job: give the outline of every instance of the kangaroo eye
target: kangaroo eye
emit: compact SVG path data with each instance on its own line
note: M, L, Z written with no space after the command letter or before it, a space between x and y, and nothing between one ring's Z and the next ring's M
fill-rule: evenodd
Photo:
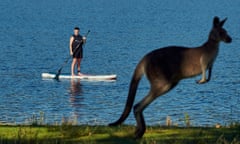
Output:
M219 35L220 34L222 36L226 35L226 32L224 31L220 31Z

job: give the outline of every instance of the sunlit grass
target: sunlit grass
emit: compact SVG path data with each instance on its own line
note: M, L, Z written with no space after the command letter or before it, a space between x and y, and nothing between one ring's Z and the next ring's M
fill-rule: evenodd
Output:
M238 125L230 127L217 128L213 127L212 128L198 127L162 127L158 126L148 127L146 132L143 138L139 140L133 140L135 127L133 126L120 126L116 127L100 126L86 126L88 125L78 126L69 125L51 126L46 125L44 126L0 126L0 143L60 143L89 143L96 144L94 143L110 144L114 143L115 144L122 143L126 144L137 143L145 143L149 144L162 143L167 143L171 144L178 143L184 144L185 143L199 143L204 144L213 143L236 144L240 144L240 126Z
M63 118L60 125L49 125L45 123L44 113L40 111L40 115L38 118L36 115L32 116L29 120L30 123L27 125L13 125L15 124L7 125L6 122L4 126L0 124L0 144L23 143L56 143L60 144L64 143L103 144L133 144L137 143L144 144L155 144L159 143L170 144L193 144L191 143L202 144L216 143L223 144L240 144L240 123L231 123L230 125L222 127L221 125L217 125L213 127L191 127L190 116L186 113L184 118L185 126L179 127L177 125L173 125L170 117L168 116L166 119L166 126L148 126L143 138L139 140L134 140L134 136L135 126L130 125L126 125L114 127L103 126L99 125L92 126L86 125L77 125L77 119L71 118Z

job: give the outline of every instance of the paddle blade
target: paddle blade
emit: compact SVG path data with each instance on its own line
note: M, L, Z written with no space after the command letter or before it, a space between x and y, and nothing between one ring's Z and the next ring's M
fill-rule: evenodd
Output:
M55 75L54 79L58 81L59 81L59 77L61 73L62 68L61 68L57 71L59 72Z

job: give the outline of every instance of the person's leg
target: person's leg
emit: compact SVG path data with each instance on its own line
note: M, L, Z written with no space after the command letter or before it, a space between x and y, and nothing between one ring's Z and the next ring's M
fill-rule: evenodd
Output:
M74 72L75 67L77 60L76 58L73 58L71 66L71 75L74 76L75 75Z
M78 58L77 61L77 63L78 75L82 75L80 71L81 70L80 65L81 67L81 58Z

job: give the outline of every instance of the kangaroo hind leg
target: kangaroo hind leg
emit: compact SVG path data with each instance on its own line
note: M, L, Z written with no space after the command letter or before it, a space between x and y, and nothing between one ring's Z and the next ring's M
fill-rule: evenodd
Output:
M152 102L158 97L162 95L172 89L176 84L166 84L166 85L159 86L161 85L156 86L152 85L150 90L149 94L142 99L139 103L134 106L134 114L137 124L136 130L135 133L135 138L137 139L142 137L146 129L146 126L143 114L143 110Z

